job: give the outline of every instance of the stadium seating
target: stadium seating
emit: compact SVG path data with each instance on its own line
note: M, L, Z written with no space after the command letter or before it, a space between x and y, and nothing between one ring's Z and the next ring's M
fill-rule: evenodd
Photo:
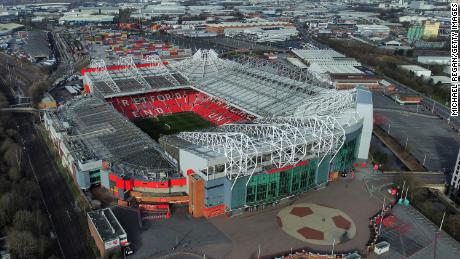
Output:
M116 109L130 120L141 118L158 117L156 116L191 111L215 125L220 125L251 120L256 117L246 114L240 110L229 105L223 101L209 96L203 93L189 89L181 90L173 90L141 94L130 96L116 97L107 99Z

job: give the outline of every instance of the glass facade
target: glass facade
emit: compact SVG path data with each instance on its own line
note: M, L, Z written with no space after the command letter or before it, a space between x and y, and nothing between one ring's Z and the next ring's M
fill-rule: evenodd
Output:
M252 177L247 186L246 193L246 204L250 205L266 203L270 203L284 197L301 193L315 187L315 174L317 162L312 160L305 165L299 166L283 171L270 174L259 174Z
M98 168L97 170L93 170L89 171L89 173L90 181L91 185L97 185L101 183L101 176L100 171Z
M331 171L345 171L352 167L353 162L354 163L356 157L355 153L357 140L356 138L352 140L345 143L336 156L332 164L330 172Z
M345 171L353 166L356 157L357 137L345 143L329 167L329 163L331 155L326 156L322 163L318 166L319 160L309 160L307 164L272 173L260 173L255 175L247 182L250 177L243 177L237 180L231 190L232 181L226 181L224 187L224 202L229 208L233 209L240 208L245 205L252 206L260 204L272 203L284 197L295 195L308 191L328 181L329 172L336 171Z

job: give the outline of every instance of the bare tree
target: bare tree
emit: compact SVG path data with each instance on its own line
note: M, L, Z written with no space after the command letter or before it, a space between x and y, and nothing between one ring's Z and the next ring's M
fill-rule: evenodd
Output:
M19 258L36 258L38 255L39 245L37 239L30 232L26 231L21 231L13 230L8 233L7 240L7 244L9 249L11 253Z

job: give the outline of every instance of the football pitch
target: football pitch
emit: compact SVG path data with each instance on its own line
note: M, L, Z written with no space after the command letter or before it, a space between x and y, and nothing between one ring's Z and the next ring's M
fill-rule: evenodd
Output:
M172 114L159 116L155 118L141 119L137 119L133 121L140 129L146 133L152 138L157 141L161 135L168 135L177 133L185 131L192 131L210 127L214 125L210 122L205 120L192 112L184 112Z

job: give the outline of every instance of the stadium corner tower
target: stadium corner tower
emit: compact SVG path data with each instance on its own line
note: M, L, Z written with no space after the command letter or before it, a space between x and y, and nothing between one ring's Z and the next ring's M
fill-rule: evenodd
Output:
M106 66L103 60L93 60L89 68L83 70L85 94L44 115L45 124L65 166L70 170L75 180L83 190L100 184L119 199L134 199L139 202L189 203L189 212L197 217L236 212L249 207L273 203L325 185L331 172L348 170L356 160L367 159L372 131L372 94L363 88L341 91L318 85L308 77L302 80L294 73L265 61L247 59L235 61L222 59L212 50L199 50L190 58L171 64L162 61L156 56L149 56L135 63L132 58L121 58L117 66ZM168 130L184 122L173 117L183 113L206 120L214 126L198 130L168 134ZM169 122L159 126L162 135L155 140L135 125L138 120L149 120L157 123L170 116Z

